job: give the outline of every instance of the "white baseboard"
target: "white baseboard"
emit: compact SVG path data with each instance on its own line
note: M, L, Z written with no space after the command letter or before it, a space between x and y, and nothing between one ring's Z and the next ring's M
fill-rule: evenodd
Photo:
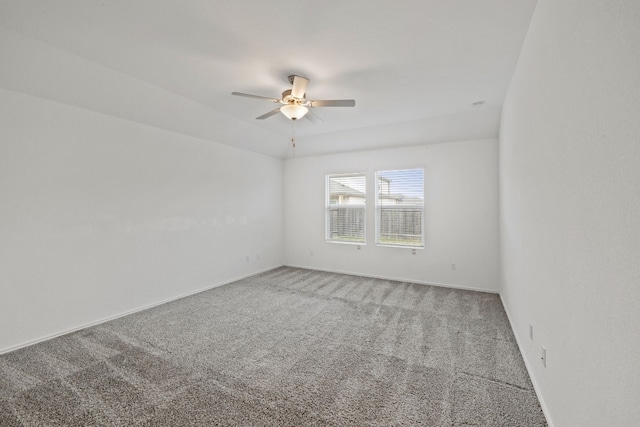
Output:
M0 349L0 354L7 353L45 341L103 323L122 317L142 311L173 301L193 295L221 286L240 280L260 274L284 266L282 264L270 267L248 274L211 285L192 291L168 298L140 307L120 313L92 322L51 334L10 347L2 349Z
M297 268L334 273L352 275L377 279L397 281L411 283L434 286L466 290L481 292L498 294L499 292L496 290L456 285L430 281L421 281L419 280L402 278L386 276L374 275L358 272L329 269L325 269L313 267L289 264L283 266L288 267Z
M500 298L504 309L515 337L518 347L523 359L528 373L533 385L536 394L541 406L544 415L546 420L549 427L554 427L554 425L550 415L546 404L542 396L541 391L537 382L533 374L530 363L523 349L524 348L521 344L521 341L506 305L500 293Z

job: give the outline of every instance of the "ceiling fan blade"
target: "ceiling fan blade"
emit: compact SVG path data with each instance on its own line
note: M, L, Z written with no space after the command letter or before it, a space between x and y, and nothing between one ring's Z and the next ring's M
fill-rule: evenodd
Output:
M295 75L293 78L293 83L291 95L296 98L303 99L305 96L306 88L309 81L308 79Z
M260 116L255 119L259 120L262 120L270 117L280 112L280 108L277 108L273 110Z
M271 101L275 103L279 103L281 101L280 100L272 98L255 95L237 92L232 92L232 95L245 97L252 98L261 99L265 99Z
M315 124L322 122L322 119L315 114L310 110L305 114L304 118L308 119L310 121Z
M355 100L315 100L313 101L309 101L309 105L312 107L355 107Z

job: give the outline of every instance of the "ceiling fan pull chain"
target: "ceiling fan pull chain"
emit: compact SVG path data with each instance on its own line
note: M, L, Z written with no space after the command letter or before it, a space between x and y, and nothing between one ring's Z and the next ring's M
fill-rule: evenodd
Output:
M296 147L295 138L295 121L292 121L292 134L291 141L293 149L293 157L295 157L295 151Z

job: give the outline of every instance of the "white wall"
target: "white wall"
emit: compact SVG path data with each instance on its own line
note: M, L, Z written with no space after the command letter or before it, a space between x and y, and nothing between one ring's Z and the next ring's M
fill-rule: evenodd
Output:
M0 351L126 312L282 264L283 239L282 218L283 196L283 162L277 159L10 91L0 91Z
M554 426L638 426L640 419L640 2L633 0L603 2L574 0L562 1L539 1L504 107L500 139L501 293L520 345ZM543 367L539 358L541 344L547 347L547 368ZM534 340L528 338L528 323L534 324Z
M285 264L296 266L419 282L497 291L498 287L498 223L497 140L481 140L477 141L456 142L405 148L289 159L285 163ZM374 174L376 170L409 168L425 166L425 190L426 246L414 255L406 248L379 247L375 245ZM367 243L358 250L355 245L325 242L325 173L367 172ZM451 263L457 264L457 270L451 271Z

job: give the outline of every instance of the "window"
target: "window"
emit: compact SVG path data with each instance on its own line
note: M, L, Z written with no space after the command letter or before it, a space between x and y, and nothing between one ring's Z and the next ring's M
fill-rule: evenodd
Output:
M349 243L365 243L366 178L364 173L356 174L332 175L326 175L326 241Z
M424 247L424 169L414 169L380 171L376 172L376 243L380 245L417 247Z

